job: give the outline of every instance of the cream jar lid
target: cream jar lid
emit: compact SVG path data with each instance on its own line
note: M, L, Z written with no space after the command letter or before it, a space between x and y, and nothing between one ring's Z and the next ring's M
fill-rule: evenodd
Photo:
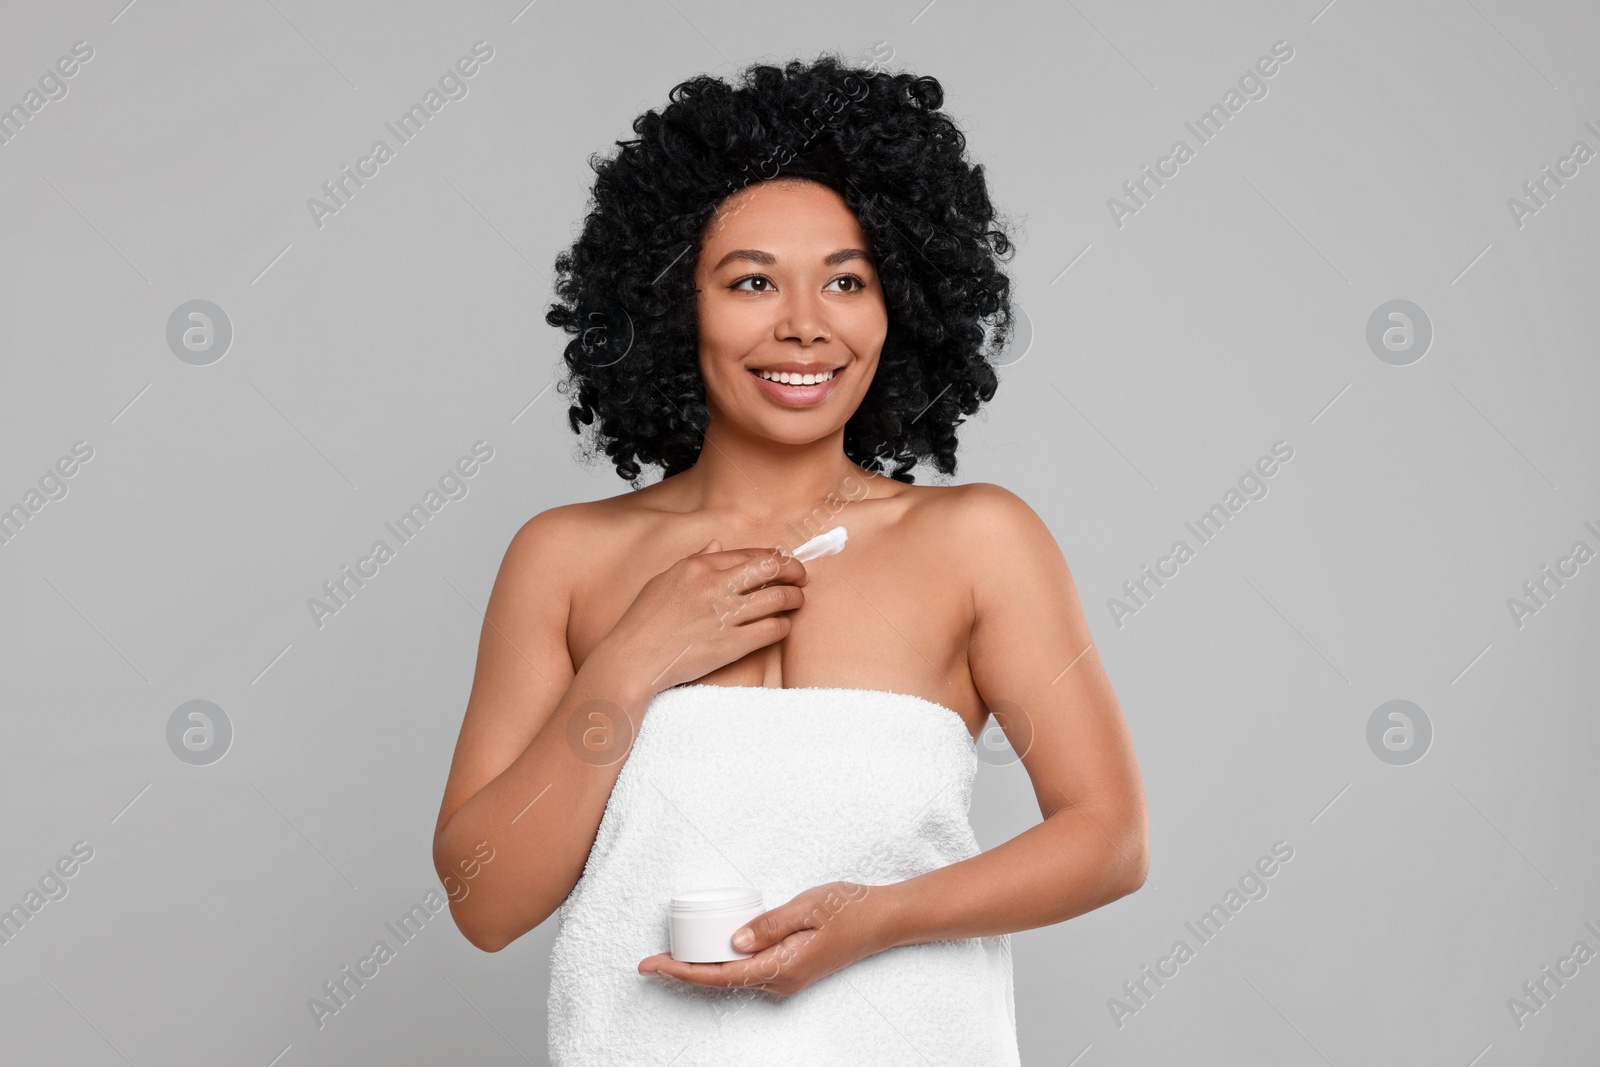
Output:
M758 888L746 886L730 886L678 892L671 897L671 910L676 913L701 913L729 911L762 905L762 891Z

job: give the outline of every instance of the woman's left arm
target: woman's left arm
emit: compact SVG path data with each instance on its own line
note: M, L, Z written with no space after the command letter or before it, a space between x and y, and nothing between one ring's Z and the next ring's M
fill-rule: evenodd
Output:
M972 576L974 616L968 654L971 677L1031 779L1044 821L1006 842L970 858L891 885L871 888L882 948L939 939L989 936L1059 923L1105 905L1142 887L1148 870L1148 826L1142 782L1128 728L1089 631L1069 568L1049 529L1027 503L999 485L980 483L964 487L962 497L952 503L962 516L949 526Z

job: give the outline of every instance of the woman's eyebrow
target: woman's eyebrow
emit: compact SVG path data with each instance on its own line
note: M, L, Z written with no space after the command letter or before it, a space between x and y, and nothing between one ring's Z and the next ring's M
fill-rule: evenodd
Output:
M769 266L776 264L777 260L773 254L759 249L736 249L729 252L718 261L713 270L716 270L733 261L742 259ZM826 266L835 266L845 262L859 259L871 263L871 257L864 250L856 248L846 248L834 252L824 257L822 262Z

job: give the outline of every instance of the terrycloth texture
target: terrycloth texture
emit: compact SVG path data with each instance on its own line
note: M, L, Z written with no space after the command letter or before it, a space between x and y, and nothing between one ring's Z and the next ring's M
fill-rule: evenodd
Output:
M859 689L733 687L693 684L659 692L647 712L608 801L583 875L561 907L551 962L549 1049L552 1067L729 1067L759 1064L763 1067L929 1067L1005 1067L1018 1064L1009 936L938 941L895 947L853 962L789 998L761 990L716 988L636 972L642 958L669 950L669 903L674 890L723 885L757 885L769 910L809 888L840 879L867 885L888 885L979 853L967 815L977 758L964 720L949 708L907 694Z

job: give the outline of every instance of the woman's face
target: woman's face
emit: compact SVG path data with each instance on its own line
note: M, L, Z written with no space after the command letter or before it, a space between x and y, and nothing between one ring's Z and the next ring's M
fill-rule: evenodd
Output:
M842 197L826 185L805 179L777 178L740 189L720 205L707 226L694 278L698 294L699 361L713 423L730 421L760 436L787 443L808 443L840 430L859 406L872 379L887 332L887 309L866 236ZM792 376L790 385L775 380L782 371ZM826 378L807 386L802 375Z

